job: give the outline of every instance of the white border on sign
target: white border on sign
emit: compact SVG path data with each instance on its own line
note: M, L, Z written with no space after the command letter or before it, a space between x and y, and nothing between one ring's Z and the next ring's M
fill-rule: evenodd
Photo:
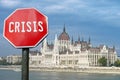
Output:
M35 8L19 8L17 9L10 14L7 18L5 18L4 22L3 35L3 36L13 47L18 48L31 48L36 47L39 43L40 45L40 43L48 34L48 17ZM42 39L37 42L34 46L15 46L5 35L5 21L18 10L23 10L24 9L34 9L40 13L44 16L45 16L46 20L47 27L47 31L46 35L44 35Z

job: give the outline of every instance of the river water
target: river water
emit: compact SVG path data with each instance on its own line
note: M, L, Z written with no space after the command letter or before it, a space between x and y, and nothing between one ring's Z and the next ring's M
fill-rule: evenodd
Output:
M120 80L120 74L99 74L85 73L75 73L61 72L42 72L30 71L29 78L29 80ZM17 72L10 70L0 70L0 80L21 80L21 72Z

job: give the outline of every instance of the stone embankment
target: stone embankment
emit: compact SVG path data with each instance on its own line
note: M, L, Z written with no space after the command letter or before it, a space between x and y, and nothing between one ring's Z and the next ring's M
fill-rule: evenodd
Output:
M30 71L44 71L48 72L46 71L51 72L74 72L87 73L100 73L113 74L120 74L120 67L94 67L80 68L69 68L71 67L67 68L68 67L65 68L51 67L52 68L48 67L30 67L30 69L29 67ZM0 69L10 70L14 70L16 68L21 68L21 66L18 66L12 65L10 66L0 66Z
M94 67L80 68L51 68L45 67L47 68L37 67L31 67L30 70L33 71L43 71L56 72L74 72L87 73L111 73L120 74L120 66L119 68L117 67Z

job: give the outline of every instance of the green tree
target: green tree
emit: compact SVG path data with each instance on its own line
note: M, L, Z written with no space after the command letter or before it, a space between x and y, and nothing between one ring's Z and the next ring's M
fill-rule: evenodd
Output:
M4 60L0 60L0 65L10 65L10 63L7 63L6 59L2 59Z
M99 59L98 62L101 66L107 66L107 59L104 57L103 57Z
M115 61L114 66L119 67L120 67L120 60L116 60L118 61Z

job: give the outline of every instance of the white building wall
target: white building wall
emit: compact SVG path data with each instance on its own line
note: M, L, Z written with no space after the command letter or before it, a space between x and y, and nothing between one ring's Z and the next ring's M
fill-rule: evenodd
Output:
M21 62L22 58L22 56L18 55L9 55L11 56L7 56L7 62L10 63L15 64L16 63Z
M80 53L79 56L79 63L78 61L79 67L88 67L89 65L88 52L86 51L84 51Z
M37 55L31 55L30 53L29 58L29 64L33 66L39 66L42 62L42 56L37 53Z
M2 57L0 57L0 61L3 60Z

